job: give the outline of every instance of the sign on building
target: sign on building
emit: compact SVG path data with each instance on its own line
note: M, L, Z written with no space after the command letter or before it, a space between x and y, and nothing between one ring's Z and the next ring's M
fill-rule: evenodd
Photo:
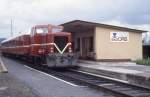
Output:
M110 32L110 41L113 42L129 42L129 32Z

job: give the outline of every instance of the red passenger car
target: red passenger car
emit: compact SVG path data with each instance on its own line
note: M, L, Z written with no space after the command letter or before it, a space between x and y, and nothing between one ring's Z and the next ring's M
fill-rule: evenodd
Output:
M63 32L63 28L62 26L44 25L35 25L37 26L33 27L32 26L31 33L27 35L20 35L16 37L10 38L3 41L2 40L1 46L2 44L2 54L5 55L11 55L15 57L24 58L30 60L31 60L35 63L39 63L48 65L50 67L71 67L76 66L77 57L76 56L73 52L72 49L72 44L71 33L65 32Z

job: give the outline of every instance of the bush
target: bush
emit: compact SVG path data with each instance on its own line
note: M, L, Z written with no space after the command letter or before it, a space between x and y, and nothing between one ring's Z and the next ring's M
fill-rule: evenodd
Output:
M136 61L136 64L146 65L150 65L150 58L147 59L139 60Z

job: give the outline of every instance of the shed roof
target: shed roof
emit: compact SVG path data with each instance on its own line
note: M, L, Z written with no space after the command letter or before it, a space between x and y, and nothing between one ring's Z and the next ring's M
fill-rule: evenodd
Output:
M149 32L147 31L136 29L135 29L124 27L117 26L105 24L92 22L80 20L75 20L61 24L61 26L67 26L71 25L69 26L74 25L85 25L93 27L98 27L111 28L121 30L129 31L134 32L138 32L142 33L145 32Z

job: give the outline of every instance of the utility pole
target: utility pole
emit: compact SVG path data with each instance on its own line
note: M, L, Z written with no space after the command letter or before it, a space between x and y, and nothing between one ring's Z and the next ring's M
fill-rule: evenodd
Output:
M11 18L11 38L13 35L13 20Z

